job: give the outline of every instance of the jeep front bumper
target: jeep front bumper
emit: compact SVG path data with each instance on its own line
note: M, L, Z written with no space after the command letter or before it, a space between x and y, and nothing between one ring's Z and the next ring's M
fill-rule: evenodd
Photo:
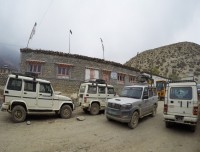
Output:
M8 111L9 109L9 104L3 103L1 107L1 111Z
M130 122L131 116L130 115L131 111L124 111L116 110L108 108L107 107L105 113L107 118L115 120L121 122L126 123Z

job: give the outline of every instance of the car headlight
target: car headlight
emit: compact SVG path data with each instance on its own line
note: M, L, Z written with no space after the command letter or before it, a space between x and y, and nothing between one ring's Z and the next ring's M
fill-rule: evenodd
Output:
M132 108L132 104L123 104L125 105L121 105L121 109L124 110L130 110Z

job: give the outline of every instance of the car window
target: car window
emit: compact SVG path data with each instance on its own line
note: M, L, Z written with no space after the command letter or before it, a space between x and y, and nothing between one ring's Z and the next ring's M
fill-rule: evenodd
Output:
M109 88L107 88L108 90L108 94L115 94L114 89L114 88L107 87Z
M21 91L22 85L22 80L21 79L11 78L10 77L7 87L8 90L12 90Z
M36 82L30 81L24 81L24 91L36 92Z
M153 90L151 89L149 89L149 97L153 97Z
M97 88L98 87L94 86L89 85L88 88L88 93L92 94L96 94L97 92Z
M122 91L121 95L122 97L126 97L140 99L141 97L143 88L141 87L125 87Z
M52 89L50 84L46 83L40 83L40 92L43 93L52 93Z
M86 86L80 86L80 93L84 93L85 91Z
M98 89L98 93L101 94L105 94L105 87L99 86Z
M192 87L172 87L170 90L170 98L173 99L178 99L187 100L191 100L192 98Z

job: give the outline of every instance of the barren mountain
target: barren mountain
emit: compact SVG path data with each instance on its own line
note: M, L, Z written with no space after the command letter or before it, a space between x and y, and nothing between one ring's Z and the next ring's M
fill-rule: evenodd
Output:
M158 75L174 79L179 79L185 77L187 77L193 75L195 78L195 80L200 81L200 45L194 43L188 42L179 42L181 43L177 43L157 48L144 51L136 56L132 58L124 64L126 65L140 69L140 71L144 71Z

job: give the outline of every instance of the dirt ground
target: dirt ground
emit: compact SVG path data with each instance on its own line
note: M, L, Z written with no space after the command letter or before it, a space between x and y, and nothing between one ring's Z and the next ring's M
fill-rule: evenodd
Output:
M67 120L58 118L54 115L45 115L41 116L37 115L28 117L27 120L31 121L31 125L27 125L26 122L22 123L13 123L10 115L6 112L0 112L0 152L96 152L148 152L200 152L200 125L197 129L195 133L191 132L189 127L181 125L176 125L170 129L166 128L163 119L162 111L163 107L163 101L159 101L158 112L155 117L148 117L141 119L137 128L133 130L129 129L127 125L113 121L108 121L103 113L96 116L92 116L88 114L83 113L81 109L77 108L73 113L73 117ZM83 116L87 119L83 121L77 121L76 116Z

